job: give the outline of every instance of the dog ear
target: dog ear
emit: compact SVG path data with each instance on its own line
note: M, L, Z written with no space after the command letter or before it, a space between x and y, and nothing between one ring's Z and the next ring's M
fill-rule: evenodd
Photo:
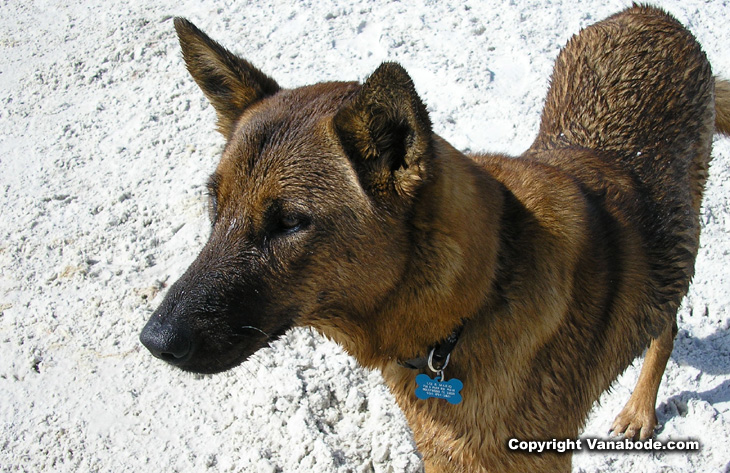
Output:
M416 190L427 177L428 167L427 157L431 152L432 135L431 124L426 108L418 96L412 81L403 67L395 63L383 63L365 82L352 100L337 113L334 119L334 128L346 152L353 163L362 185L374 195L384 197L394 192L401 196L413 196Z
M275 94L280 88L277 83L245 60L235 55L210 38L190 22L182 18L175 18L174 24L188 70L217 112L218 120L218 129L226 138L230 136L237 120L245 109L263 98Z

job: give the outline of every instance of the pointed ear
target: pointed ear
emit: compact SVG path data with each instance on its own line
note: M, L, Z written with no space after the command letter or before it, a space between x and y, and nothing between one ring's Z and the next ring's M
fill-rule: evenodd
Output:
M385 196L393 191L401 196L412 196L427 177L429 164L428 157L431 153L432 135L431 125L426 108L416 93L412 80L403 67L395 63L384 63L367 79L353 99L338 112L334 119L334 128L344 148L354 165L363 186L374 195Z
M230 136L237 120L245 109L266 96L272 95L280 89L276 82L243 59L235 55L210 38L190 22L182 18L175 18L174 23L188 70L217 112L218 118L218 129L226 138Z

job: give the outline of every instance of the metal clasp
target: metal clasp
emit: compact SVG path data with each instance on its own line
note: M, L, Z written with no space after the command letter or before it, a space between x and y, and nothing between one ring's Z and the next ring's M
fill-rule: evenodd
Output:
M440 377L439 381L441 382L445 380L444 370L447 366L449 362L450 358L450 352L447 356L443 364L438 370L434 368L433 363L433 359L435 348L430 351L428 358L428 367L431 371L435 373Z

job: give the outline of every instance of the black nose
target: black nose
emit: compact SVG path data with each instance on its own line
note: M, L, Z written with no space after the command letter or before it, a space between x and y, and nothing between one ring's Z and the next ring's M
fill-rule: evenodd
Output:
M173 364L177 364L182 362L191 354L192 344L190 332L185 327L175 326L169 323L161 322L157 316L153 315L140 334L140 342L156 357Z

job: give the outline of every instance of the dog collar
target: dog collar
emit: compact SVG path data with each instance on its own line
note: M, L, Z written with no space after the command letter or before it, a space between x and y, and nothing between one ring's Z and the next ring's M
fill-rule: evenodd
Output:
M421 370L429 366L429 358L436 371L444 367L451 353L458 342L461 333L464 325L460 325L447 337L430 348L427 355L422 357L410 359L398 362L400 366L410 369Z

